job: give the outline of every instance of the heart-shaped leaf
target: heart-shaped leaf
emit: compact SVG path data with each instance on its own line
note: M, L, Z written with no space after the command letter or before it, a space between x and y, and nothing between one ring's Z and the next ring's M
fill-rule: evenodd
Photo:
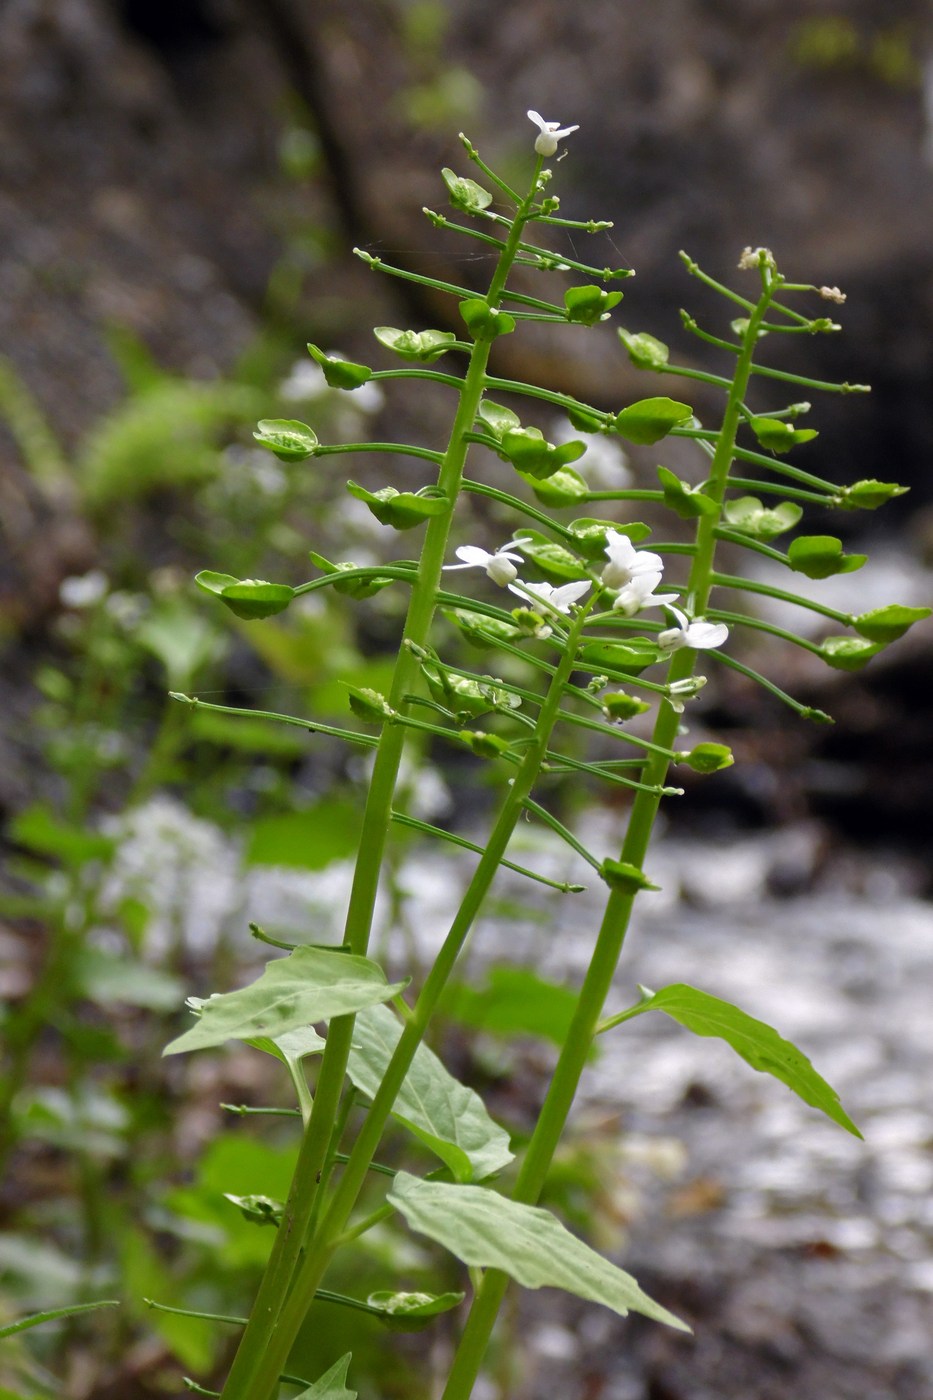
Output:
M202 570L195 578L195 583L204 591L217 597L237 616L245 620L257 620L277 614L285 610L295 595L295 590L287 585L270 583L262 580L238 580L234 576Z
M473 338L479 342L492 341L501 335L513 332L515 328L515 319L506 312L491 306L482 298L471 298L460 302L459 311Z
M501 440L503 452L516 469L524 475L540 480L551 476L567 464L582 457L586 451L586 444L578 440L555 445L548 442L535 429L517 429L505 432Z
M595 641L586 643L577 651L577 660L581 667L598 674L604 671L636 675L659 660L661 654L657 644L646 638L629 638L625 642L607 641Z
M309 426L297 420L261 420L253 434L254 439L282 460L287 461L302 460L313 456L319 444L317 436Z
M820 654L825 662L834 669L846 671L854 671L862 669L869 661L883 649L883 643L870 641L864 638L841 635L825 638L820 647Z
M439 1315L456 1307L463 1301L465 1295L461 1292L448 1292L438 1295L420 1292L375 1291L369 1295L367 1302L370 1307L378 1309L381 1315L380 1320L390 1331L418 1331L430 1325L431 1321Z
M619 327L618 334L620 339L628 352L631 361L638 369L660 371L666 367L669 357L669 346L647 333L633 334Z
M373 515L382 523L398 530L405 530L421 525L427 518L441 514L449 507L448 498L436 488L427 487L416 493L401 492L390 486L371 492L351 480L347 482L346 487L349 493L366 504Z
M781 454L788 452L796 445L812 440L819 435L816 429L795 429L791 423L785 420L762 417L754 417L749 420L749 425L761 446L768 450Z
M591 325L608 318L610 312L622 299L623 295L620 291L608 292L596 285L570 287L564 294L567 320L572 323Z
M913 624L930 616L933 610L929 607L910 607L902 605L890 605L865 612L852 620L852 624L860 635L874 642L885 644L895 640L904 635Z
M874 510L893 498L905 494L910 488L893 483L887 483L872 479L866 479L857 482L843 489L841 504L847 507Z
M820 579L857 570L863 566L867 559L865 555L845 555L840 540L833 536L799 536L791 542L788 548L788 563L791 569L814 579Z
M715 514L718 508L716 502L698 489L681 480L667 468L659 466L657 470L664 497L664 504L683 519L693 519L702 516Z
M307 348L312 358L319 366L329 387L334 389L353 390L363 385L371 378L373 371L365 365L349 361L335 355L329 356L316 345L309 343Z
M773 508L766 508L760 500L752 496L745 496L725 502L723 519L736 531L766 543L796 525L802 517L802 508L795 503L785 502Z
M457 176L452 169L445 167L440 171L447 189L451 206L468 214L481 214L492 202L492 194L470 178Z
M426 330L419 332L386 326L374 327L374 334L378 341L394 353L407 360L431 364L457 343L457 336L452 332L433 330Z
M653 444L668 435L672 429L692 418L693 410L689 405L661 396L640 401L619 412L613 421L614 430L621 436L632 443L643 445Z

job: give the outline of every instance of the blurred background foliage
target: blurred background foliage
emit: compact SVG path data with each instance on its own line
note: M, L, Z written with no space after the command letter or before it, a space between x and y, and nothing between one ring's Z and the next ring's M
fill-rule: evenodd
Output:
M139 1397L177 1393L182 1369L209 1376L226 1347L223 1329L147 1310L146 1296L224 1314L245 1309L268 1243L222 1193L284 1194L294 1135L287 1120L260 1135L246 1119L225 1137L219 1101L256 1104L286 1088L246 1050L162 1067L165 1020L191 988L226 984L259 961L244 930L258 905L284 936L310 918L331 934L357 832L349 782L362 768L295 729L182 709L167 691L339 721L346 707L339 681L385 688L401 601L391 588L353 615L336 596L258 626L240 623L191 589L197 568L301 582L309 551L366 564L393 551L360 503L346 498L341 470L281 463L253 445L257 417L307 418L325 442L397 438L435 446L446 428L444 399L417 389L334 393L304 351L307 340L371 363L373 323L456 328L454 305L415 285L376 280L348 252L355 243L411 268L480 288L488 265L433 229L419 210L441 203L437 167L460 162L459 129L506 178L523 181L531 145L526 107L582 128L559 177L564 214L615 220L592 259L635 266L623 323L676 342L686 285L676 253L682 247L726 281L743 246L768 243L790 275L845 288L844 337L792 344L800 373L874 384L870 398L820 404L820 470L843 481L876 475L912 486L907 543L887 544L899 511L834 521L833 529L871 531L905 602L922 601L933 547L933 245L933 47L924 0L654 0L649 4L403 0L19 0L0 9L0 792L6 860L0 895L0 990L6 999L0 1309L9 1315L119 1291L125 1307L2 1343L0 1396ZM726 684L709 717L743 752L737 767L689 795L679 820L714 819L727 831L819 816L855 837L918 845L931 782L929 626L863 678L814 675L794 657L795 683L843 721L833 736L806 734ZM557 341L547 327L502 342L502 373L539 380L610 409L643 391L608 329ZM481 996L462 989L450 1004L451 1053L463 1055L457 1025L539 1037L565 1014L560 989L502 971ZM440 822L483 805L482 778L447 761L409 773L411 809ZM553 1192L578 1229L588 1228L582 1193L610 1175L599 1133L569 1147ZM416 1288L429 1262L409 1242L370 1236L372 1288L401 1273ZM383 1395L415 1396L406 1347L389 1363L377 1324L365 1336ZM385 923L405 930L410 875L401 843ZM385 468L364 459L352 473L382 486ZM409 463L393 478L400 487L422 483ZM326 1364L306 1340L309 1373ZM345 1322L332 1307L328 1346Z

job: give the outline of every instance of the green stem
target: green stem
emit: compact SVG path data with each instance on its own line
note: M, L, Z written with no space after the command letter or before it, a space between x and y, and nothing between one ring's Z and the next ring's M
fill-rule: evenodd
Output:
M277 1375L286 1361L293 1342L339 1242L364 1183L398 1093L483 902L491 886L541 766L565 686L573 669L575 644L588 614L584 607L572 624L570 641L556 669L540 713L535 736L504 799L494 827L447 936L400 1037L312 1246L299 1266L283 1309L270 1328L262 1358L263 1376ZM255 1388L245 1393L249 1400L267 1400L269 1390L255 1373ZM329 1045L340 1022L334 1021L328 1041Z
M289 1333L295 1310L286 1302L311 1222L346 1075L354 1018L348 1015L332 1021L318 1077L313 1112L304 1133L290 1193L259 1292L223 1391L223 1400L268 1400L304 1313ZM440 465L437 486L450 502L450 509L429 519L388 700L393 709L405 711L404 696L414 688L420 666L414 649L426 645L434 615L454 504L459 494L468 446L466 435L473 426L483 394L492 341L479 340L473 346L446 452ZM405 739L403 725L385 725L380 738L361 827L359 853L349 900L344 940L352 953L364 955L367 951L396 782ZM528 198L520 208L485 298L490 307L498 307L532 206L541 164L537 161ZM439 285L411 274L395 273L411 280ZM280 1362L270 1361L270 1354L282 1357Z
M512 1198L530 1205L538 1200L552 1160L563 1133L622 950L636 892L615 887L610 890L603 919L573 1017L547 1095L521 1167ZM476 1295L443 1395L443 1400L469 1400L508 1284L508 1274L489 1268ZM712 465L708 494L722 506L760 321L765 313L769 298L767 285L745 332ZM648 758L643 777L655 791L643 790L636 793L620 860L642 870L668 769L668 758L655 750ZM696 543L688 587L696 615L705 613L713 576L718 514L701 517L697 524ZM661 750L674 748L680 719L671 706L661 703L652 738ZM685 647L672 657L667 681L687 679L693 672L696 656Z

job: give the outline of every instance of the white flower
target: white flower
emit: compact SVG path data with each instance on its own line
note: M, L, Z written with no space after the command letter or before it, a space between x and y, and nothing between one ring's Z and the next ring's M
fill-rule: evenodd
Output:
M529 110L527 114L529 119L539 127L540 133L535 141L535 152L544 157L550 157L556 155L559 141L578 129L579 125L573 125L566 128L560 128L559 123L546 121L535 111Z
M466 568L477 567L484 568L489 578L500 586L508 585L518 576L515 564L524 562L523 556L505 548L491 553L477 546L465 545L456 549L455 554L463 562L456 565L444 566L445 571L453 571ZM518 540L515 544L519 545L524 541Z
M821 286L818 290L820 296L825 299L830 300L839 304L844 304L846 300L846 295L836 286Z
M661 581L662 574L659 570L638 573L627 583L622 586L613 603L613 609L620 611L627 617L631 617L647 607L668 605L677 601L678 594L673 593L655 594L654 590Z
M620 589L641 575L652 573L657 575L655 582L659 582L664 566L660 556L649 551L637 551L630 538L618 531L609 529L606 533L606 553L610 561L602 572L601 581L608 588Z
M740 270L750 270L758 268L763 265L774 271L776 267L774 257L770 249L763 247L753 248L747 245L743 250L737 265Z
M59 598L62 606L74 609L91 608L104 598L109 587L109 579L102 569L93 569L86 574L79 576L69 576L62 580L59 589Z
M707 684L707 678L701 675L695 676L673 682L669 685L667 700L674 712L680 714L684 712L685 700L694 696Z
M572 605L581 598L591 587L591 582L587 580L568 583L557 588L547 583L509 584L509 590L531 603L533 611L543 614L554 611L564 614L568 614Z
M721 646L729 636L728 627L722 623L710 623L700 619L688 620L685 614L675 607L669 608L677 620L678 626L662 631L657 637L658 644L665 652L672 652L685 646L698 650L712 649Z

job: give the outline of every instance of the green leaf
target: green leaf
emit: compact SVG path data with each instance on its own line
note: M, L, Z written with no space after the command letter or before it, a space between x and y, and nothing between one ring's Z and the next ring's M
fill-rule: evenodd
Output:
M658 466L657 471L663 493L665 505L683 519L694 519L701 516L714 515L718 509L716 501L701 492L698 488L680 480L675 474L663 466Z
M105 950L83 945L76 955L73 973L79 993L95 1003L105 1006L119 1004L166 1012L176 1007L184 992L179 978L161 968L148 965Z
M476 718L491 711L520 708L520 697L496 685L493 676L482 680L461 676L434 666L427 664L421 667L433 698L457 714Z
M423 1181L401 1171L396 1176L386 1199L403 1213L410 1227L441 1244L470 1267L499 1268L527 1288L560 1287L576 1296L605 1305L623 1317L633 1310L685 1332L691 1329L645 1294L631 1276L602 1257L569 1232L548 1210L511 1201L488 1188Z
M295 590L287 585L252 579L240 580L230 575L208 571L202 571L195 576L195 584L204 591L218 598L237 616L245 620L259 620L284 611L295 595Z
M317 346L309 343L307 348L312 358L321 369L328 387L343 390L353 390L363 385L371 378L373 371L367 366L346 360L338 356L329 356Z
M637 368L661 372L666 366L669 358L669 346L647 333L633 334L619 327L617 334L628 352L631 361Z
M521 429L521 420L512 410L484 398L476 413L485 428L497 441L501 441L506 432Z
M369 1005L390 999L403 989L408 980L389 985L381 968L369 959L333 950L301 946L288 956L269 963L257 981L240 990L207 998L200 1006L199 1022L167 1046L164 1055L211 1047L232 1039L246 1040L264 1036L275 1039L286 1033L341 1015L352 1014Z
M612 721L624 721L646 712L651 708L649 703L623 692L603 694L600 699L606 718Z
M400 492L389 485L373 493L353 481L347 481L346 488L350 494L365 503L373 515L383 524L399 530L409 529L423 524L427 518L444 513L449 504L448 498L435 487L424 487L418 493Z
M376 574L368 578L356 578L342 582L335 582L333 586L335 592L358 599L367 598L376 594L392 582L392 578L381 578ZM335 564L314 551L309 551L309 557L312 564L329 576L356 569L357 565L348 561Z
M428 329L420 332L385 326L374 327L374 335L380 343L403 359L424 363L434 362L456 344L457 338L453 332Z
M771 451L782 454L791 450L795 445L812 440L819 435L816 429L794 429L791 423L784 420L765 417L754 417L749 420L749 425L761 446Z
M306 459L313 456L319 444L317 436L309 426L297 420L260 420L253 435L254 439L284 461L294 461Z
M115 852L117 843L115 839L57 819L47 807L37 803L18 814L12 822L8 834L14 843L45 856L52 856L66 865L79 866L94 860L108 860Z
M101 1300L99 1301L74 1304L26 1316L0 1327L0 1340L25 1330L67 1317L107 1307L116 1307L120 1305L118 1300Z
M492 1120L478 1095L454 1078L430 1049L420 1045L393 1106L392 1114L448 1166L458 1181L482 1180L498 1171L513 1159L507 1132ZM375 1096L403 1029L387 1006L369 1006L357 1015L347 1072L352 1082L371 1098Z
M511 623L465 609L444 609L444 616L458 628L469 642L482 649L494 646L500 640L511 643L520 635L518 628Z
M614 430L625 439L635 444L650 445L667 436L673 428L693 417L693 410L689 405L661 396L640 401L619 412L613 421Z
M582 667L595 673L603 671L617 671L627 674L638 674L659 659L660 651L657 645L648 638L631 638L624 642L606 641L597 641L586 643L578 649L577 660Z
M600 416L594 411L590 411L581 405L567 405L566 414L574 430L593 435L603 431L606 425L604 416Z
M492 202L492 194L470 178L457 176L452 169L445 167L440 172L447 188L450 204L460 211L473 215L482 214Z
M770 1074L785 1084L807 1104L818 1109L855 1136L861 1137L859 1130L844 1111L835 1091L816 1071L807 1057L794 1045L780 1036L772 1027L748 1015L732 1004L685 984L674 984L657 992L650 993L636 1010L636 1015L651 1010L662 1011L698 1036L722 1038L756 1070Z
M269 1037L254 1037L247 1041L250 1046L272 1055L286 1065L293 1077L298 1072L301 1060L309 1055L323 1052L326 1042L311 1026L301 1028L283 1033L273 1039Z
M622 524L617 522L590 518L581 518L571 522L568 528L581 555L588 560L606 561L607 530L628 536L635 544L651 535L651 527L641 522L629 522Z
M820 646L819 652L823 660L834 669L846 671L854 671L862 669L869 661L883 649L883 643L844 635L827 637Z
M464 982L451 989L444 1006L446 1016L460 1024L500 1037L531 1036L545 1039L559 1046L563 1046L576 1010L577 995L567 986L546 981L530 968L500 965L490 969L482 987Z
M697 744L691 751L678 752L674 757L677 762L686 765L696 772L704 774L714 773L733 765L735 756L727 745L709 742Z
M502 335L515 331L515 319L505 311L492 307L482 298L470 298L460 302L459 309L461 316L474 339L479 342L491 341Z
M171 690L188 690L194 683L195 677L202 668L220 656L226 640L215 624L209 623L200 609L196 609L184 598L161 598L134 628L134 639L163 665Z
M865 555L844 555L841 541L833 536L799 536L791 542L788 548L788 563L791 569L814 579L820 579L857 570L863 566L867 559Z
M284 1211L284 1203L280 1200L264 1195L241 1195L225 1192L224 1197L241 1211L243 1218L256 1225L270 1225L276 1227L280 1224Z
M606 857L600 867L600 875L612 889L617 889L626 894L635 895L641 891L657 892L660 887L652 883L641 869L635 864Z
M569 288L564 295L567 319L571 323L591 325L608 318L610 312L622 299L623 295L620 291L607 292L595 284Z
M864 637L874 642L888 643L904 635L913 624L930 616L933 611L930 607L911 607L903 605L889 605L868 611L852 619L852 625Z
M570 580L579 581L587 577L585 568L576 556L562 546L555 543L540 532L529 529L522 529L522 553L537 566L546 577L565 581Z
M764 542L770 541L797 524L803 515L802 508L795 503L784 502L773 508L766 508L759 499L752 496L744 496L726 502L724 508L724 521L738 532Z
M390 707L384 695L380 692L368 687L362 687L346 684L351 711L360 719L368 723L382 724L395 718L397 712Z
M456 1307L462 1302L465 1295L461 1292L448 1292L438 1295L420 1292L396 1292L379 1290L370 1294L367 1300L368 1306L379 1309L382 1314L381 1320L391 1331L417 1331L427 1327L435 1317Z
M530 486L535 496L542 504L555 507L572 505L588 496L590 487L572 467L564 466L545 479L538 479L529 474L520 473Z
M841 492L843 507L874 510L884 504L890 499L905 494L910 488L894 483L881 482L875 479L863 479L845 488Z
M352 858L358 849L361 820L361 814L357 803L332 796L301 810L260 816L251 822L245 858L247 865L283 866L294 869L321 870L333 861Z
M357 1400L357 1392L346 1388L347 1371L353 1354L348 1352L339 1360L311 1386L293 1397L293 1400Z

